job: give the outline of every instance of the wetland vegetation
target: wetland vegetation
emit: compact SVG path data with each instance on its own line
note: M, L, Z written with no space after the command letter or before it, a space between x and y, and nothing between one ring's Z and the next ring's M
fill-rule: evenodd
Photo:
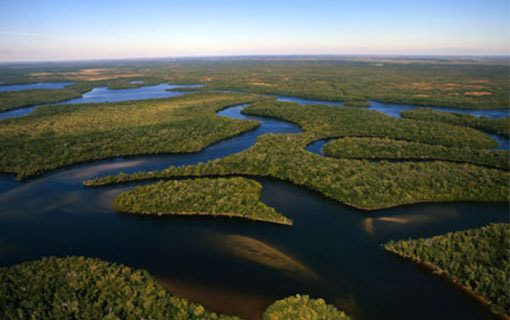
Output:
M322 100L343 101L350 106L367 106L370 99L384 102L480 109L506 108L509 104L508 89L510 82L507 75L510 71L508 64L502 63L486 63L435 61L408 60L362 61L350 58L322 58L292 59L267 58L250 60L224 59L213 61L195 59L159 62L142 65L135 63L118 66L99 66L93 69L89 66L57 67L27 67L19 69L0 68L1 79L6 84L26 82L55 81L74 81L88 85L104 83L111 88L125 87L138 85L129 82L133 80L143 81L144 85L166 82L173 83L201 83L207 85L207 89L230 90L279 95ZM42 103L41 99L36 103Z
M425 266L438 273L476 295L487 304L494 313L505 318L510 318L510 295L508 289L510 285L510 263L508 258L510 253L510 224L493 224L477 229L454 232L432 238L394 241L385 244L385 250Z
M305 150L306 146L317 139L350 135L357 136L363 135L396 138L405 138L452 146L459 145L471 145L475 147L492 147L493 141L484 134L473 129L436 123L430 124L414 120L396 119L367 110L311 106L304 107L289 103L280 103L260 101L244 109L246 113L261 116L270 116L297 123L305 130L303 134L273 135L260 136L253 147L243 152L201 164L179 167L170 167L165 170L103 177L84 182L89 186L150 179L228 175L269 176L313 189L330 198L361 209L372 210L419 202L442 201L508 201L507 182L510 176L508 172L470 164L435 161L431 162L385 162L375 163L363 160L336 159L318 156Z
M337 158L355 159L418 160L439 160L470 163L494 168L510 170L510 153L507 151L497 151L493 150L452 147L448 147L441 145L432 145L424 143L383 138L348 137L333 140L327 143L324 147L324 153L329 156Z
M235 317L219 315L205 310L203 306L189 302L170 293L145 270L136 270L125 266L90 258L78 257L63 258L49 257L40 260L24 263L6 268L0 268L0 314L3 319L63 319L170 319L182 320L195 319L239 319Z
M19 179L71 164L92 160L131 155L147 154L196 152L217 141L254 129L259 124L251 121L243 121L216 116L215 112L229 106L253 101L259 99L254 95L242 94L205 93L180 97L169 100L149 100L130 102L67 106L55 106L40 108L31 115L27 117L3 121L0 127L0 150L3 155L0 160L0 172L16 174Z
M486 117L476 117L471 115L451 113L438 111L427 108L420 108L415 110L405 111L400 114L404 118L426 121L437 121L457 125L470 127L503 136L510 140L510 117L494 119L490 119Z
M105 319L109 320L122 319L130 319L219 320L242 320L238 317L219 314L206 310L202 305L190 302L171 293L157 280L145 270L135 269L122 265L91 258L79 257L47 257L39 260L27 262L10 267L0 269L0 316L5 320L42 319ZM296 319L319 320L346 320L350 318L333 306L328 304L322 299L312 299L305 295L296 295L275 302L267 308L263 316L263 320Z
M262 221L288 225L293 224L291 220L278 213L273 209L260 201L261 185L257 182L249 179L236 177L238 178L212 178L181 180L167 181L139 187L122 193L114 199L113 206L115 211L134 213L145 215L204 215L228 217L237 217L257 221Z
M493 150L498 144L484 132L508 136L509 117L495 120L423 109L402 112L400 120L366 108L371 99L384 102L476 109L508 108L509 65L504 64L432 61L360 61L356 59L261 59L239 60L183 60L117 65L4 68L0 66L0 81L6 84L47 81L70 81L74 84L58 89L0 93L0 111L76 98L94 88L127 89L164 83L201 84L205 86L171 89L190 92L177 98L109 103L43 106L28 116L0 122L0 171L21 179L73 164L125 156L197 152L217 142L237 136L243 140L232 149L245 151L193 165L200 156L181 159L164 170L117 174L121 167L82 169L81 174L41 177L41 185L29 180L0 201L2 211L12 208L40 213L42 219L52 219L47 213L61 212L54 230L66 225L73 234L76 226L65 224L83 194L89 202L83 210L93 218L82 216L83 230L105 226L108 240L114 226L127 237L114 243L122 250L113 254L106 250L95 255L161 269L198 275L201 267L231 283L241 280L225 273L260 272L301 283L322 283L321 279L350 282L333 274L339 269L354 272L346 267L347 260L329 260L309 245L309 230L304 225L313 223L291 215L294 209L304 216L307 210L319 221L321 210L331 205L332 216L341 211L348 219L328 220L333 226L362 224L348 213L361 211L343 206L335 206L319 197L300 212L301 198L280 187L268 203L285 213L286 217L261 201L262 186L248 177L270 177L310 189L330 199L367 211L425 202L509 202L509 152ZM41 318L63 319L72 318L136 319L140 318L211 319L238 319L213 313L171 293L146 272L86 257L48 258L0 269L0 317L8 319ZM508 263L508 228L506 224L426 239L391 242L384 247L389 251L425 264L486 299L496 314L508 316ZM321 300L298 294L275 302L263 314L263 319L350 319L345 313ZM296 224L291 228L252 224L243 229L233 222L191 220L138 218L131 215L112 215L110 188L84 188L68 177L90 178L83 183L92 186L147 180L160 180L119 193L113 201L113 210L144 215L204 215L234 217L283 224ZM21 227L6 218L5 239L0 239L0 249L14 262L27 259L24 253L10 253L12 243L38 257L52 251L83 255L98 250L80 247L85 237L72 234L64 250L44 237L44 249L28 247L14 235L32 232L33 225ZM367 246L357 259L392 264L376 255L383 252L379 244L347 232L339 238L336 228L328 234L313 234L325 250L347 249L329 236ZM417 225L384 212L376 219L380 224L370 236L377 240L378 234ZM269 127L279 125L261 117L278 119L298 125L304 132L291 134L266 134L257 121ZM345 107L312 105L280 102L269 94L346 103ZM430 217L416 210L417 221L458 216L465 211L449 212L449 204L438 203ZM371 309L367 296L386 305L385 297L362 290L347 299ZM220 117L216 112L242 103L244 116ZM307 150L307 145L327 139L324 157ZM455 303L454 314L466 305L451 292L440 293ZM387 318L398 318L401 311L377 305ZM426 278L414 281L428 288L444 288ZM35 201L9 206L9 201L21 200L20 192ZM270 286L270 292L288 289L286 280ZM351 305L333 295L327 298L343 308ZM149 159L145 157L130 168L131 172L150 167L139 164ZM175 255L176 261L158 263L167 252ZM385 278L374 289L383 290ZM438 305L429 296L428 307ZM159 251L148 250L148 244L158 247ZM40 193L52 200L45 204ZM334 287L334 295L345 292ZM429 232L428 225L416 228ZM208 274L196 281L210 280ZM126 241L128 236L140 243ZM501 212L501 203L493 204Z

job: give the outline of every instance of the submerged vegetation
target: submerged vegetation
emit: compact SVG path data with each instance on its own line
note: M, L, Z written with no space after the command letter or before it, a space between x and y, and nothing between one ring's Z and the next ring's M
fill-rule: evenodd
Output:
M468 148L464 148L448 147L440 145L431 145L423 143L398 140L383 138L366 138L350 137L346 138L336 139L327 143L324 147L324 153L329 156L337 158L358 159L384 159L417 160L440 160L470 163L496 168L510 170L510 154L508 151L480 150Z
M503 136L510 140L510 117L491 119L484 117L476 117L471 115L451 113L439 111L428 108L418 108L418 109L407 111L403 111L400 115L404 118L426 121L436 121L450 124L470 127Z
M430 126L426 123L417 121L393 119L368 110L330 108L332 107L302 107L292 104L258 102L243 110L247 113L266 116L273 116L298 123L306 132L300 134L270 134L259 137L256 144L246 151L220 159L195 165L168 168L161 171L108 176L84 182L88 186L147 179L220 175L270 176L318 191L328 197L358 208L370 210L420 202L437 201L505 201L509 198L507 182L510 177L509 172L468 164L436 161L430 162L405 162L399 163L381 162L375 163L364 160L337 159L318 156L305 150L306 145L320 138L352 135L357 136L362 135L398 138L404 137L450 145L464 144L477 146L492 145L492 141L485 135L473 129L437 124Z
M237 317L217 314L206 310L203 306L176 296L170 292L145 270L137 270L125 266L96 259L81 257L69 257L63 258L50 257L0 269L0 318L8 320L41 319L103 319L107 320L128 319L217 320L241 320ZM307 296L296 295L276 302L268 308L264 314L264 320L293 319L322 320L349 320L347 316L333 306L326 304L323 299L311 299Z
M196 152L213 143L229 137L234 136L255 128L258 124L253 121L242 121L218 116L214 113L226 107L260 99L254 95L237 94L207 93L184 96L176 98L127 102L69 106L54 106L41 108L27 117L2 121L0 128L0 172L17 174L17 178L23 178L63 166L91 160L130 155L187 152Z
M399 241L391 241L385 245L385 249L398 255L424 265L480 297L490 308L496 314L510 319L510 295L508 289L510 285L510 263L508 258L510 253L510 224L492 224L478 229L450 233L426 239L422 239Z
M313 299L305 295L297 295L289 297L277 301L267 308L262 317L262 320L285 320L289 319L298 320L350 320L351 318L347 316L344 312L340 311L335 307L327 304L323 299Z
M262 221L283 224L292 224L291 220L278 213L273 209L260 201L262 187L258 182L244 178L230 178L177 180L157 183L146 186L139 186L132 190L121 193L114 200L113 207L116 211L142 214L159 215L206 215L230 217L238 217L258 221Z

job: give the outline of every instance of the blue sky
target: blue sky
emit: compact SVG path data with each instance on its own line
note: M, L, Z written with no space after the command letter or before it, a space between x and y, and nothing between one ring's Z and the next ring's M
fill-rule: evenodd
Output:
M141 0L137 1L55 0L0 0L0 61L123 58L218 55L273 54L424 54L509 55L510 5L508 0L416 0L298 1L259 0L215 1L165 1Z

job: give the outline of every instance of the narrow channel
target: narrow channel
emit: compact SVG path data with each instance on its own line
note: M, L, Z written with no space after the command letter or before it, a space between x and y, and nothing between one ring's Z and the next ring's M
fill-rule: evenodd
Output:
M381 245L391 239L429 236L507 220L508 205L503 203L436 203L407 206L368 213L333 202L314 192L272 179L258 179L263 185L263 201L294 220L294 226L290 227L232 219L175 217L143 217L113 212L110 204L115 195L133 186L129 185L88 188L82 186L82 180L107 174L161 169L171 165L185 165L220 158L249 148L262 133L300 133L298 126L278 120L244 115L241 111L245 104L221 110L218 115L241 119L254 119L261 123L257 129L212 145L197 153L117 158L73 166L20 182L14 182L12 177L3 176L0 181L4 191L0 196L0 266L6 266L46 256L85 255L147 269L178 294L201 303L215 311L230 313L253 319L273 300L296 293L305 293L324 298L358 319L431 319L440 317L454 319L495 319L493 315L474 299L449 283L427 271L384 252Z

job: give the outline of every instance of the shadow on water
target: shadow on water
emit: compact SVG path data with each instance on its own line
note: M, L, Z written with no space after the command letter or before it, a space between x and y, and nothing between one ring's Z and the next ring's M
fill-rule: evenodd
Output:
M213 310L240 315L255 320L272 301L296 293L304 293L325 298L358 319L494 319L491 313L469 296L439 277L386 253L380 246L388 240L431 236L451 231L477 227L493 222L507 221L508 205L495 203L436 203L407 206L368 213L333 202L316 193L280 181L258 178L263 186L262 200L295 221L292 227L232 219L197 217L147 217L114 213L111 208L111 201L115 195L132 187L128 185L88 188L82 187L82 180L100 175L159 169L172 165L185 165L218 158L244 150L254 144L257 137L265 133L289 133L301 131L297 126L282 121L243 115L242 105L222 110L219 115L242 119L257 119L261 124L257 129L215 144L198 153L132 157L99 161L70 167L21 182L14 182L8 177L2 177L4 191L0 196L0 265L5 266L46 256L85 255L147 269L178 294L204 304Z

